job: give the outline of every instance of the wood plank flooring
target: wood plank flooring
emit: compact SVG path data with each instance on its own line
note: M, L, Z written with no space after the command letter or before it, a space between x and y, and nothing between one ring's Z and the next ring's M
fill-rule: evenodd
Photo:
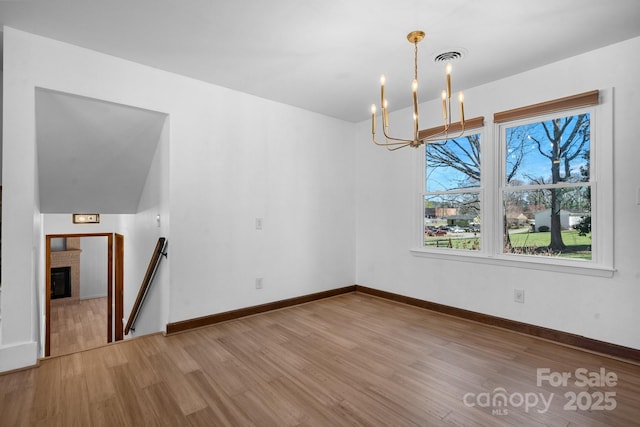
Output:
M51 356L63 355L101 346L107 344L107 296L70 302L64 302L52 301L51 308L51 346L50 350Z
M167 337L155 334L42 361L40 367L0 376L0 424L10 426L35 425L186 426L634 426L640 422L640 367L537 339L358 293L352 293L228 322ZM545 381L537 385L537 368L548 368L551 381L568 371L572 375L566 385ZM590 386L575 385L583 367L591 377L604 371L609 383L594 380Z

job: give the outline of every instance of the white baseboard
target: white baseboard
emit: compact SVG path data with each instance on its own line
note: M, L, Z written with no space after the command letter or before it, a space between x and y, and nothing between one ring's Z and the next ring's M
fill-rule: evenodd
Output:
M33 341L34 342L19 343L0 347L0 372L4 372L36 365L38 357L37 356L37 342Z

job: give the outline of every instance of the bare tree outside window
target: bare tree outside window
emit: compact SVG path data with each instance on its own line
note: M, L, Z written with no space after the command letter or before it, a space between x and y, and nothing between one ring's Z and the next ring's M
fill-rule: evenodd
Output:
M612 200L612 181L613 114L610 90L594 90L493 113L495 132L489 146L483 140L484 132L467 132L464 136L425 145L421 199L424 237L421 249L415 248L416 253L439 252L438 257L470 256L487 263L530 263L536 267L598 275L610 272L613 265Z
M424 245L428 247L471 250L479 250L481 243L481 222L480 185L481 180L480 153L480 133L426 145L425 152L426 178L424 200Z
M586 223L590 224L591 206L590 165L590 114L584 113L568 116L561 116L542 121L507 128L505 135L505 160L506 171L504 179L503 204L505 223L505 252L573 257L590 259L591 251L588 233L584 232ZM583 231L577 231L581 223ZM532 231L540 234L531 236Z

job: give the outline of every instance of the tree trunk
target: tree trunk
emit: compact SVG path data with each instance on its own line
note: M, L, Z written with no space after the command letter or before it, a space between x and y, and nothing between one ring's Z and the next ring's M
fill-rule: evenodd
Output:
M507 221L506 210L503 216L503 251L506 253L513 252L513 248L511 243L510 238L508 231L508 226Z
M561 190L555 188L550 190L551 192L550 230L551 241L550 239L549 249L556 251L563 251L566 247L562 239L561 230L561 214L562 203ZM552 183L555 184L560 182L560 157L561 159L560 145L561 135L554 134L553 146L552 148L551 167ZM558 130L558 125L553 128Z
M563 241L561 231L561 197L559 189L553 189L551 190L550 235L551 238L549 248L555 251L562 251L566 249L566 246Z

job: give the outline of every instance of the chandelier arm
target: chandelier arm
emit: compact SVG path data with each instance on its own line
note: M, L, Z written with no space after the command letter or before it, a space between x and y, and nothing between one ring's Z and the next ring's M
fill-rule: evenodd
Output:
M375 137L373 134L372 139L373 143L380 146L403 145L409 144L409 141L403 140L396 140L400 142L388 142L390 141L380 142L376 141Z
M445 126L442 131L435 134L430 135L426 137L419 140L428 143L441 141L444 139L453 139L461 137L465 132L465 123L460 121L460 131L454 135L450 135L448 131L449 125Z
M390 151L395 151L402 148L409 146L410 146L410 143L406 143L406 144L398 146L398 147L391 148L387 147L387 150Z
M392 140L394 141L398 141L402 143L408 143L412 142L412 141L408 139L404 139L392 137L387 134L387 130L383 125L383 133L386 139Z
M433 134L427 137L422 138L421 141L425 142L433 142L440 141L444 139L448 139L449 138L449 134L447 128L444 128L444 130L435 134Z
M444 139L455 139L460 137L463 136L464 132L464 127L463 127L460 132L455 135L449 135L448 132L445 132L430 136L422 139L421 141L425 143L434 143L442 141Z

